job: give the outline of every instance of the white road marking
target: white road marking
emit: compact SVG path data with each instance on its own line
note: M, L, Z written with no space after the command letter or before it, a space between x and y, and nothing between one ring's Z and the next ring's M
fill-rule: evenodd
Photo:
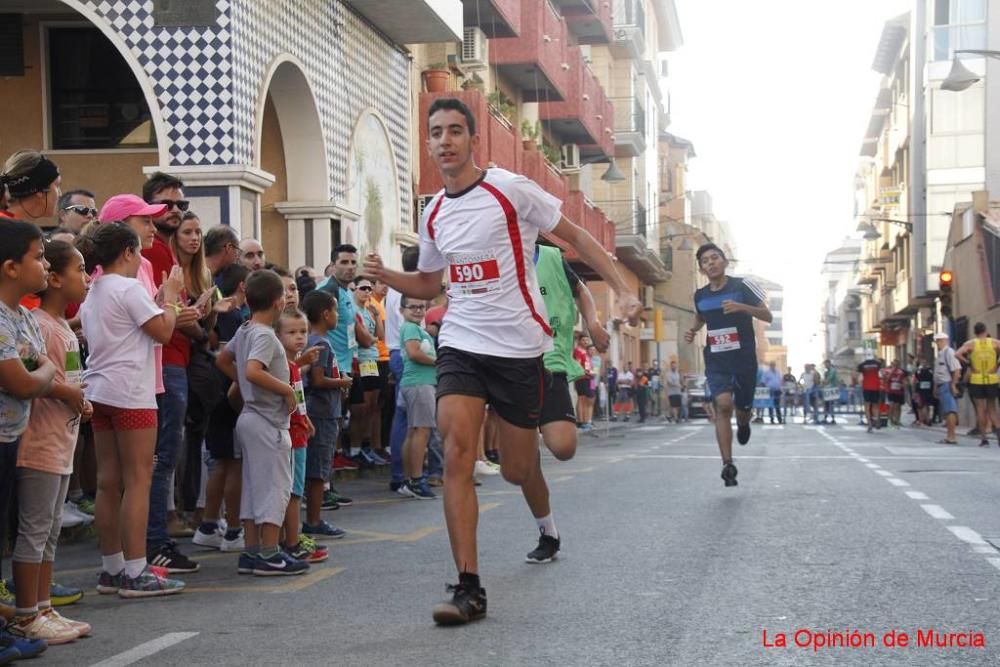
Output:
M860 462L864 463L868 463L870 462L869 459L864 458L859 455L857 459Z
M997 549L991 545L988 546L975 546L971 549L973 553L982 554L997 554Z
M785 426L781 425L767 425L762 427L763 430L783 430Z
M866 466L867 467L873 470L877 470L881 468L879 465L872 463L867 463Z
M906 487L910 486L908 482L899 478L892 477L886 479L891 484L897 487Z
M921 504L921 508L931 516L932 518L946 520L953 520L955 517L938 505L932 504Z
M874 471L878 474L884 477L891 477L894 475L890 472L885 470L879 469Z
M200 632L176 632L165 634L155 639L139 645L129 650L92 665L92 667L125 667L157 653L183 641L198 635Z
M963 526L947 526L948 530L952 532L958 538L970 544L977 545L985 545L987 544L980 534L970 528Z
M665 429L666 427L662 425L658 426L654 425L652 426L644 426L633 429L633 431L640 432L644 432L659 431Z
M987 558L986 560L991 564L998 569L1000 569L1000 558L996 557L991 557L993 558Z
M905 491L907 496L914 500L929 500L929 497L925 493L917 491Z

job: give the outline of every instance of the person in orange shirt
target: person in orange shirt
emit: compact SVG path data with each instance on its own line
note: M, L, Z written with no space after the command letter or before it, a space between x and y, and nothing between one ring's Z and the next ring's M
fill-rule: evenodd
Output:
M372 431L373 445L376 449L376 453L386 460L390 460L389 443L393 416L395 412L395 387L390 382L390 371L389 366L390 352L385 339L386 314L384 301L388 291L388 285L377 280L374 284L373 296L369 303L375 307L382 325L383 333L382 337L376 339L376 345L378 352L378 366L380 385L380 393L378 401L380 415L372 417Z

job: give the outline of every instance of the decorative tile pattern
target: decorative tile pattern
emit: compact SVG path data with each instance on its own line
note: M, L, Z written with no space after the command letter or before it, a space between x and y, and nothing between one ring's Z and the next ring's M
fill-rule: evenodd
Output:
M376 109L388 126L398 168L400 219L410 217L410 100L408 59L339 0L214 0L219 15L215 26L200 28L154 27L152 0L81 0L122 36L152 84L168 134L171 163L177 165L253 164L256 101L268 67L279 54L289 53L303 63L317 99L330 175L330 199L341 202L347 189L348 151L354 124L365 109Z

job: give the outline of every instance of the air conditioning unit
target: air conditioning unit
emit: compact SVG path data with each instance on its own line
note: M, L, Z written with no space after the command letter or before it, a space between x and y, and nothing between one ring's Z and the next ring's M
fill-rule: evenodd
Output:
M575 144L564 144L562 147L562 157L561 166L564 171L573 171L581 169L579 145Z
M486 67L487 61L487 39L484 32L480 28L474 27L468 27L464 29L464 37L462 46L461 57L462 64L467 67Z
M644 309L650 309L654 308L654 287L650 286L643 286L641 294L641 301Z

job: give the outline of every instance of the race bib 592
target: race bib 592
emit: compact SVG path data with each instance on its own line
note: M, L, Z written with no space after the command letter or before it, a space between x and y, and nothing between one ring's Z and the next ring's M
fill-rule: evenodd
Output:
M707 342L712 353L723 352L735 350L739 350L741 346L739 334L736 327L730 327L712 330L707 331Z

